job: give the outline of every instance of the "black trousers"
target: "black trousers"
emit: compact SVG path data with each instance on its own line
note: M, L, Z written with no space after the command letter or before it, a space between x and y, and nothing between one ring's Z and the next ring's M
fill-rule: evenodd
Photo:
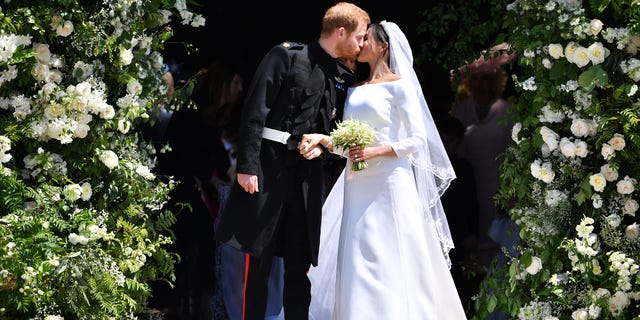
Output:
M308 311L311 299L310 289L311 285L307 275L310 265L308 230L305 208L301 188L289 191L287 199L283 205L278 224L270 244L266 247L261 256L248 256L245 280L244 307L244 320L264 320L266 311L268 288L268 282L274 256L278 254L284 258L284 283L283 302L285 318L289 320L301 320L308 319Z

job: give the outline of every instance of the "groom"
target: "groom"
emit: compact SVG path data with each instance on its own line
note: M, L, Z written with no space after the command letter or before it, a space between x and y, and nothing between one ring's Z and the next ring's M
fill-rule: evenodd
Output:
M283 302L286 319L307 319L310 300L310 283L306 274L311 264L317 265L323 189L322 159L306 160L298 151L301 135L308 133L329 133L331 122L337 114L341 114L346 95L346 90L355 80L354 73L338 59L354 60L360 51L370 18L364 10L350 3L340 2L329 8L322 19L322 29L319 40L308 45L283 43L272 48L260 63L247 93L242 115L237 157L237 176L216 232L215 238L247 253L243 320L264 320L267 298L267 284L274 255L283 256L285 269ZM319 146L309 151L318 154L324 152Z

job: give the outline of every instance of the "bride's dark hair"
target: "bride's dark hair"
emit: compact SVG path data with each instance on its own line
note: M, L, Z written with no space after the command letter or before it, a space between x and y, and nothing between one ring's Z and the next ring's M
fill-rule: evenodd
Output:
M372 23L369 25L369 29L371 32L370 34L374 37L377 42L382 43L388 43L389 41L389 37L388 35L381 24L377 23Z

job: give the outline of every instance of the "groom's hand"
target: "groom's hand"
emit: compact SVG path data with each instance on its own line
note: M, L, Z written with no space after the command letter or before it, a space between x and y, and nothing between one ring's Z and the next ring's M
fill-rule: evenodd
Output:
M255 192L259 192L258 185L258 179L256 175L252 175L248 174L238 173L237 176L237 181L242 188L247 192L251 194Z

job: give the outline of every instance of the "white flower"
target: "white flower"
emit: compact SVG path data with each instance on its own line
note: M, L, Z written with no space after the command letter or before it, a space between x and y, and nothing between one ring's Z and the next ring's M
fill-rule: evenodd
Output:
M588 314L587 310L581 308L573 312L571 316L573 320L588 320Z
M605 58L609 55L608 49L607 51L600 42L595 42L587 48L587 54L588 58L592 63L592 64L596 65L604 62Z
M575 157L576 153L576 148L573 142L571 142L568 138L564 137L560 139L560 148L561 152L564 156L568 158L572 158Z
M529 274L534 275L538 273L542 268L542 262L540 258L535 256L533 257L530 265L526 267L526 270Z
M142 90L142 85L137 81L132 81L127 84L127 92L134 95L137 94L139 94Z
M626 145L625 140L623 135L617 133L609 140L608 144L616 151L620 151L623 150Z
M590 61L588 49L581 46L578 46L575 50L573 54L573 61L577 66L581 68L587 65Z
M557 111L553 110L549 104L547 104L540 110L542 111L542 115L537 116L541 122L557 123L561 123L564 120L565 116L563 112L561 111Z
M602 207L603 201L600 195L598 194L593 194L591 198L592 200L593 207L597 209Z
M125 134L129 131L131 126L131 122L125 119L119 119L118 122L118 129L121 133Z
M562 57L564 57L564 52L563 48L561 44L553 43L555 44L549 44L547 48L550 56L554 58L554 59L558 59Z
M49 315L45 316L44 320L64 320L64 317L56 315Z
M132 52L131 49L122 49L119 56L121 64L125 66L130 64L132 62L133 58L134 57Z
M608 216L605 219L608 225L613 226L611 227L616 227L620 226L622 219L623 218L616 214L612 214Z
M548 146L550 151L552 151L556 149L558 145L558 141L559 135L551 129L545 126L544 126L540 128L540 133L544 142Z
M91 186L88 182L84 182L81 186L81 196L82 200L87 201L91 198L92 194L92 190Z
M603 22L598 19L594 19L590 21L590 25L589 27L588 34L595 36L599 34L603 27Z
M33 45L33 49L36 53L36 59L37 59L39 63L44 64L46 65L51 59L51 53L49 49L49 45L41 43L34 43Z
M74 135L79 138L85 138L87 135L90 128L87 124L79 123L78 123L74 131Z
M541 161L538 159L537 158L530 166L530 171L533 177L538 178L540 177L541 165Z
M156 177L155 176L150 170L147 166L143 165L139 165L136 169L136 173L137 173L147 180L152 180Z
M618 179L618 172L616 168L609 165L610 164L606 164L602 166L600 171L603 175L607 181L612 182Z
M115 152L114 152L110 150L105 150L107 151L103 151L100 155L100 160L110 169L112 169L118 166L119 159Z
M592 129L591 124L589 120L581 119L573 119L572 122L571 127L571 131L575 137L588 137Z
M532 76L521 83L522 89L526 91L533 91L537 90L537 86L535 81L535 77Z
M618 194L630 194L634 192L636 180L627 176L625 176L625 178L617 183L616 185L617 189Z
M56 32L59 36L66 37L70 35L74 30L74 27L72 22L70 21L66 21L62 24L58 24L56 28Z
M518 135L522 127L522 123L518 122L513 125L511 135L512 140L518 144L520 143L521 139L518 138Z
M637 201L633 199L629 198L625 202L622 209L623 213L627 215L634 216L637 211L639 207L639 205Z
M69 184L64 187L63 192L64 198L71 201L75 201L81 198L82 194L82 188L77 184Z
M542 61L543 66L547 69L551 69L553 67L553 63L547 58L543 58Z
M79 244L85 245L87 244L89 240L87 237L74 233L70 233L68 237L68 241L72 244L74 245Z
M606 186L606 180L602 173L598 173L590 176L589 181L590 185L593 187L596 192L601 192L603 191L605 186Z
M546 162L541 166L540 175L540 180L541 180L546 183L551 183L553 180L555 176L555 172L553 170L551 163Z
M605 160L610 160L614 157L615 153L615 151L609 144L605 143L602 145L601 154Z
M572 41L568 43L564 50L564 55L569 62L574 63L575 63L575 52L578 47L580 47L580 45Z
M637 223L633 223L633 224L627 226L625 230L625 234L627 238L633 240L637 239L640 232L640 231L639 227Z
M615 315L619 314L621 312L629 305L629 301L628 297L626 293L621 291L619 291L614 294L611 297L608 301L609 306L609 310Z
M578 157L585 158L588 154L588 148L587 143L581 140L577 139L574 142L574 143L576 150L576 154Z
M115 111L113 107L113 106L105 104L103 107L105 108L100 112L100 117L103 119L112 119L115 115Z

